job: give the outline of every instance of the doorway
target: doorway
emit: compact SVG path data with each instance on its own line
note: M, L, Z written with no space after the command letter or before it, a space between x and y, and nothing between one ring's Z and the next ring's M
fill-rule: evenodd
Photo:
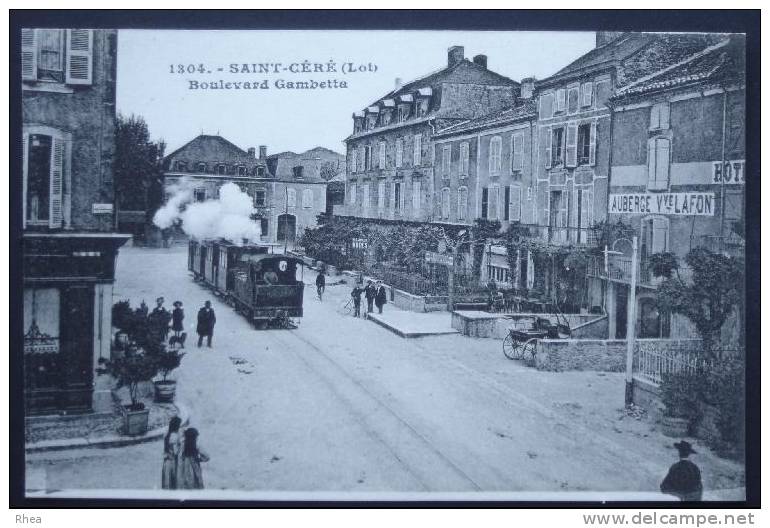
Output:
M296 216L289 214L282 214L278 216L277 223L277 240L280 242L287 242L294 243L296 236Z

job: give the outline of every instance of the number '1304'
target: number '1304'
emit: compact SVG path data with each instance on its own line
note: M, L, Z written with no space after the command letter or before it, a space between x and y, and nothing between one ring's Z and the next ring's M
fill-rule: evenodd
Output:
M169 69L170 73L175 74L182 74L186 73L191 74L196 73L207 73L207 70L202 63L197 65L193 64L173 64L169 65Z

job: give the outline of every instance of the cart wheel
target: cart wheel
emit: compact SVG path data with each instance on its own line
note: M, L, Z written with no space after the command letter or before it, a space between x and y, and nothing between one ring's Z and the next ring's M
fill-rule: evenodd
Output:
M534 362L537 350L537 338L532 338L525 342L521 345L519 359L530 359Z
M505 338L503 342L503 350L504 354L507 358L512 360L521 358L521 343L513 338L509 333Z

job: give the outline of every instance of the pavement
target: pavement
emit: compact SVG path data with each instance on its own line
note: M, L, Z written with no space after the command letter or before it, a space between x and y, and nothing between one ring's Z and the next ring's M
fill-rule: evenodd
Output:
M411 338L440 335L459 334L459 331L451 328L451 314L447 312L427 312L421 313L405 311L398 308L393 304L385 305L382 315L376 312L367 314L368 319L404 338Z
M635 497L639 494L658 494L660 482L677 456L673 439L664 436L650 419L625 414L623 374L596 372L540 372L504 358L499 341L448 334L406 339L370 321L339 314L335 309L351 294L349 285L328 286L322 303L314 295L315 272L305 270L304 316L295 330L258 330L208 291L192 281L186 271L186 252L182 247L164 250L123 248L118 257L114 300L129 298L135 303L162 295L169 301L182 300L189 334L194 335L195 315L204 300L211 300L218 317L212 349L191 347L177 370L177 400L190 410L190 425L200 430L200 443L212 459L203 466L205 489L233 491L251 496L280 493L370 496L374 493L493 494L512 498L525 496L564 497L565 501L582 493ZM121 497L145 492L161 498L162 441L157 441L114 449L87 449L27 454L26 466L37 493L87 496L101 493ZM699 441L689 438L698 453L692 459L701 469L707 497L715 499L743 494L744 466L718 457Z

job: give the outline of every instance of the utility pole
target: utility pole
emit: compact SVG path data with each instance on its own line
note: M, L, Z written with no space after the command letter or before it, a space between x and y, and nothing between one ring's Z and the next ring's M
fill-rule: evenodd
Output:
M284 242L285 240L284 249L284 255L288 254L287 253L288 235L288 186L285 186L285 204L284 227Z
M448 289L449 293L448 306L450 313L454 310L455 297L454 278L457 262L457 258L459 250L460 242L452 248L452 265L448 269Z
M627 343L626 366L625 405L627 406L633 403L633 362L635 343L636 303L637 261L637 248L638 238L634 235L632 245L631 278L627 309L626 337Z

